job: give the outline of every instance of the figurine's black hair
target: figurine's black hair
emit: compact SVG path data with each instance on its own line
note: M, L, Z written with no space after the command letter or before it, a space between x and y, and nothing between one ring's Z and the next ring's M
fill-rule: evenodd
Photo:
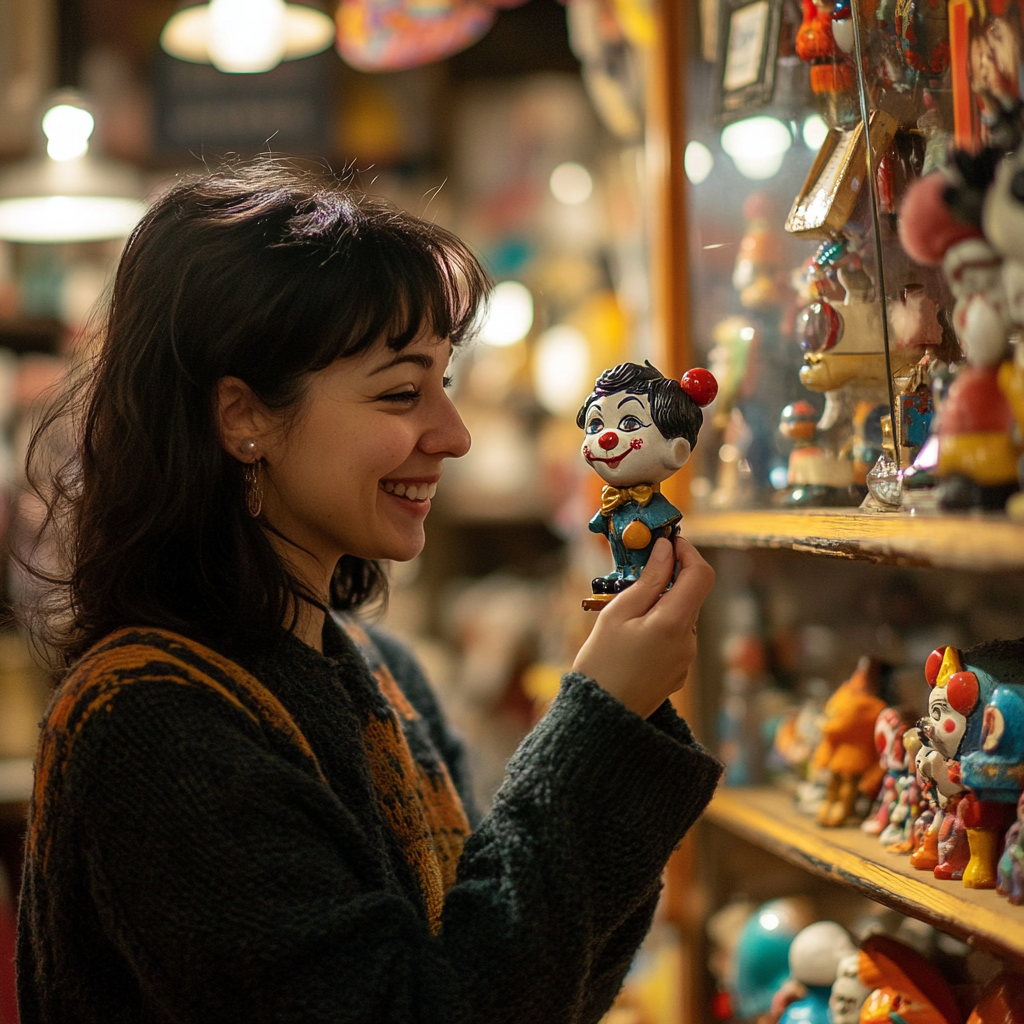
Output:
M598 377L593 391L578 412L577 425L582 429L585 424L587 410L598 398L619 392L641 395L648 395L654 424L666 439L684 438L694 447L704 418L701 409L683 389L678 380L667 378L646 360L644 366L626 362L605 371Z

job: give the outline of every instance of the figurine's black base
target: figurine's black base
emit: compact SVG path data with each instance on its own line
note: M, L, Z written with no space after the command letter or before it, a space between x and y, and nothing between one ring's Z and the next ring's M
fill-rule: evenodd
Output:
M967 476L955 475L941 480L936 490L937 499L939 508L948 511L979 509L990 511L999 511L1003 510L1009 497L1018 490L1016 483L992 486L981 486Z

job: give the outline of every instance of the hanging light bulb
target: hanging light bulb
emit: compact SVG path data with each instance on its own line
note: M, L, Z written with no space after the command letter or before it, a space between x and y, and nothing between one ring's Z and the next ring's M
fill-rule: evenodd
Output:
M50 158L57 161L66 161L85 155L95 124L94 118L87 110L67 103L62 103L49 108L42 120L42 130L47 139L47 153Z
M97 158L89 152L89 141L95 126L94 118L74 93L61 93L42 117L42 127L46 140L46 155L15 164L0 171L0 239L18 242L75 242L127 237L146 209L144 185L139 174L129 165Z
M334 39L334 24L331 18L319 10L299 4L290 4L280 0L212 0L209 4L187 7L173 15L164 27L160 41L165 52L179 59L200 63L211 63L219 70L229 73L256 73L269 71L282 61L310 56L329 47Z

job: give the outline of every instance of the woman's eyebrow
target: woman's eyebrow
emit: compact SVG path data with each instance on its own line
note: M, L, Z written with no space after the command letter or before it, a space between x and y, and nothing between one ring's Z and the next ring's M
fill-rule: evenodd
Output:
M420 366L426 370L432 369L434 365L434 357L429 355L418 353L398 353L393 359L386 363L369 372L368 376L372 376L398 365L409 363Z

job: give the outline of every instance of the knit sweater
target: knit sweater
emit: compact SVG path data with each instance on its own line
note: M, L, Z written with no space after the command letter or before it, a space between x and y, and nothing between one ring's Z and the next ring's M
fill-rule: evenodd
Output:
M266 1022L381 1024L580 1024L597 1021L610 1005L651 920L666 859L709 800L721 770L667 703L645 722L585 677L569 673L549 711L514 754L492 810L471 833L455 789L463 783L459 752L414 662L395 642L378 635L376 648L354 629L366 652L328 621L323 655L290 636L240 665L184 637L154 629L121 630L94 648L65 679L50 704L37 758L21 905L17 965L22 1024L262 1024Z

